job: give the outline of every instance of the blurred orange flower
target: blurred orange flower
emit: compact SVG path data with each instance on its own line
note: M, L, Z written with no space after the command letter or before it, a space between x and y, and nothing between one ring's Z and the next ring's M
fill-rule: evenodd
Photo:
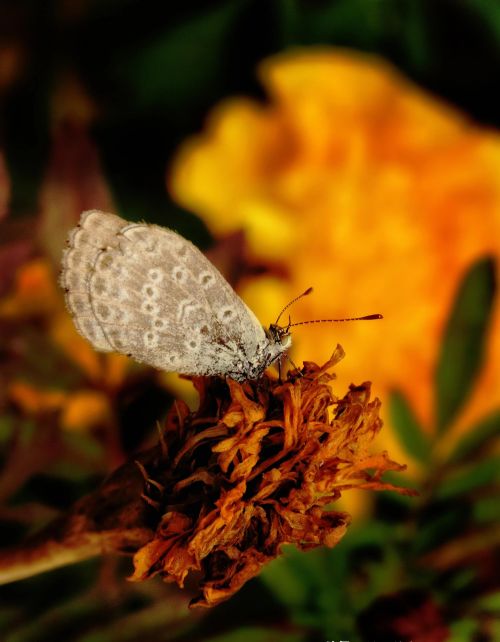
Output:
M106 390L108 394L97 390L80 390L71 393L64 390L46 389L28 384L24 380L15 378L8 383L8 397L20 407L25 414L32 415L57 410L61 411L61 427L71 430L89 428L108 422L111 415L110 394L122 384L125 378L128 361L125 356L113 354L99 355L76 331L70 317L65 308L61 290L57 284L55 275L47 260L38 257L23 265L17 273L13 290L8 296L0 300L0 321L12 324L26 323L30 319L37 319L43 323L46 333L56 348L62 351L68 359L80 369L89 383Z
M265 61L259 73L271 99L267 105L244 99L229 100L214 111L204 132L186 143L178 154L169 176L169 187L176 201L200 215L217 237L243 228L247 236L250 261L269 268L267 275L241 284L241 293L263 322L271 322L281 306L311 284L317 293L299 302L293 309L293 320L332 318L379 312L385 316L384 322L303 327L294 331L294 360L323 360L335 339L344 344L348 357L338 372L341 387L357 380L359 371L374 382L376 394L384 399L391 388L398 388L407 396L420 419L430 428L432 421L432 385L440 338L457 286L470 263L484 254L500 255L500 135L474 125L463 115L412 85L385 62L356 53L327 48L291 52ZM488 358L466 412L459 419L461 426L500 405L500 311L497 302L488 347Z

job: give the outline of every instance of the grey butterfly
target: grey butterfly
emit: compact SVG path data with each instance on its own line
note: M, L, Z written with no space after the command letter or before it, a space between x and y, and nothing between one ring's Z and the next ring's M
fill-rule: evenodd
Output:
M77 329L97 350L105 352L117 351L162 370L194 375L227 376L240 382L257 378L291 346L291 337L287 328L274 324L266 331L256 317L212 264L193 244L171 230L151 224L131 224L115 215L96 210L83 212L78 227L71 230L62 262L61 284L65 292L66 302Z

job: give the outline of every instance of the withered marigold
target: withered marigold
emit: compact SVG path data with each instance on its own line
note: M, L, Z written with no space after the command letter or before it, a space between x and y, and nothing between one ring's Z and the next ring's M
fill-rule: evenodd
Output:
M194 414L180 401L168 415L157 457L137 462L147 480L144 496L159 519L153 538L135 553L133 580L143 580L158 574L182 587L188 574L195 570L199 576L200 595L191 605L212 606L228 598L278 554L283 544L294 544L303 550L322 545L333 547L342 538L350 521L350 514L333 510L329 505L340 497L342 491L354 488L411 492L381 481L382 474L389 470L401 471L405 467L390 460L387 453L369 454L368 446L382 426L377 399L370 401L370 383L352 387L343 399L335 398L330 385L334 375L328 371L344 356L340 345L323 367L306 361L301 372L291 370L284 383L267 374L258 381L241 384L216 378L191 378L200 396L199 408Z

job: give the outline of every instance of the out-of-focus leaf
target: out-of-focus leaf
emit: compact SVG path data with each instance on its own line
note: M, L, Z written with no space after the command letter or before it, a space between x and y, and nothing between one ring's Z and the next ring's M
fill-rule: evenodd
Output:
M463 4L467 5L476 12L483 19L483 23L485 27L493 32L498 40L500 40L500 5L496 2L491 2L491 0L465 0Z
M464 494L476 489L490 484L496 480L500 479L500 457L496 457L479 462L473 464L451 475L440 483L439 487L435 490L435 497L441 500L448 499Z
M31 419L22 419L6 416L3 419L7 421L7 429L9 438L12 434L11 430L15 429L17 433L16 438L17 441L22 448L32 448L33 442L40 430L35 421Z
M19 619L20 613L20 607L18 608L12 607L8 608L2 607L0 610L0 631L5 631L9 625Z
M69 452L73 451L77 455L83 457L89 463L96 464L101 462L104 454L102 444L96 441L95 439L90 432L65 432L63 435L63 441Z
M400 5L400 24L402 28L402 35L403 45L406 51L408 62L415 71L419 72L423 72L428 66L432 57L431 44L429 36L429 25L426 20L426 15L424 4L419 0L409 0L405 3Z
M478 638L475 637L478 629L477 621L471 618L466 618L450 624L450 639L454 642L472 642Z
M287 632L276 629L259 627L250 627L231 631L214 637L207 638L205 642L304 642L307 638L307 634L298 632Z
M470 429L461 439L455 447L448 461L454 463L468 459L475 455L478 451L487 446L489 441L497 438L500 434L500 411L496 411L495 413L483 419L475 426Z
M13 584L0 587L0 603L5 604L21 604L30 617L25 617L14 622L10 630L10 634L2 630L2 642L47 642L60 639L75 639L73 635L59 636L55 634L50 637L50 630L66 626L72 626L71 621L75 622L74 630L78 630L86 625L85 618L95 609L101 609L106 612L106 617L109 617L109 609L102 599L91 593L91 589L96 584L101 564L96 558L65 568L58 569ZM75 621L81 616L82 620Z
M42 617L26 620L9 635L4 638L5 642L46 642L58 639L70 639L77 640L76 631L87 628L90 622L102 620L102 611L107 607L98 596L84 597L79 596L72 600L61 601L58 605L44 613Z
M326 630L331 628L332 621L336 621L337 625L336 631L345 630L345 622L340 623L339 618L346 619L342 613L341 604L345 592L342 588L346 581L347 573L347 558L341 553L335 556L335 564L331 563L331 552L326 550L317 550L306 552L300 551L293 547L287 547L286 555L278 562L284 562L288 576L293 579L292 591L278 585L272 577L273 583L268 585L276 594L279 599L289 608L293 622L301 627ZM279 579L288 580L284 575ZM353 615L349 614L347 620Z
M307 600L309 593L307 584L300 575L289 562L287 557L282 556L276 559L270 564L264 568L260 575L261 580L274 594L281 603L291 609L295 608L300 605L304 605Z
M353 539L346 542L349 546L349 557L350 563L344 584L351 583L353 577L358 576L355 589L351 587L348 599L352 604L357 612L366 608L380 594L397 590L397 584L401 569L399 555L397 551L398 532L392 525L374 521L365 524L355 532ZM330 556L331 562L335 563L334 556ZM346 595L346 587L341 592ZM363 579L359 580L360 575Z
M485 561L493 560L495 554L500 544L500 529L485 528L464 530L468 525L463 518L463 509L461 523L456 525L454 533L442 544L438 543L433 550L429 550L422 560L426 567L435 571L446 572L450 571L454 573L460 568L467 568L473 559ZM482 565L473 564L472 569L476 568L476 580L481 581ZM477 590L477 581L473 590Z
M11 439L14 428L14 421L13 417L9 417L8 415L2 415L0 418L0 444L3 444L7 442Z
M415 555L419 555L427 552L446 541L454 538L457 532L460 532L463 527L463 511L461 506L450 506L439 515L435 514L430 520L418 526L418 536L414 538L411 544L412 550Z
M288 546L284 557L276 561L263 573L266 584L277 596L289 610L293 623L301 627L324 631L326 636L328 631L348 631L353 629L353 612L343 605L347 596L349 546L344 546L339 550L342 543L333 550L317 550L304 552ZM280 565L281 576L272 576L274 564ZM285 586L280 585L280 581L287 582L290 577L292 581L292 591Z
M493 259L487 258L474 264L464 278L457 294L444 336L436 372L436 414L438 431L443 432L450 426L457 413L466 400L474 384L477 372L482 365L486 335L495 293L495 264Z
M233 23L243 2L234 2L217 3L209 9L176 26L170 26L155 38L130 51L128 56L122 51L114 66L116 70L116 77L123 85L132 98L136 109L143 110L152 106L156 109L162 106L175 110L196 102L196 98L213 92L215 87L219 85L221 69L220 60L224 59L228 37Z
M449 592L458 593L466 590L476 581L477 583L477 573L475 569L466 567L456 572L450 574L446 582L446 589L449 594Z
M325 2L310 6L305 3L282 0L281 4L282 8L281 12L288 30L287 44L298 41L305 44L323 41L342 41L349 33L357 46L364 48L373 48L382 39L386 28L384 24L384 3L367 3L363 0L339 0L335 2ZM296 9L293 16L289 5L302 5L300 11Z
M138 594L129 606L129 612L125 614L118 610L112 615L116 617L101 622L89 632L78 637L76 642L140 642L144 640L171 641L178 640L199 639L192 631L197 621L187 607L187 599L177 598L177 592L170 596L163 591L159 591L157 596L161 598L152 605L146 595ZM170 632L165 635L166 630ZM147 601L143 604L146 597Z
M478 524L492 522L490 523L500 524L500 505L498 488L492 497L481 498L474 502L473 507L473 519L474 523Z
M392 424L395 429L401 443L408 454L418 461L424 464L428 464L430 457L430 445L427 438L406 399L399 391L394 391L390 397L390 413Z
M106 469L106 464L105 451L102 444L90 433L70 433L64 432L62 438L66 452L66 457L55 461L51 466L47 466L45 470L47 474L61 479L66 483L70 482L77 483L87 479L92 474L102 474Z
M378 493L374 499L375 511L374 518L379 520L387 524L399 525L409 519L415 506L415 498L395 493Z
M496 612L500 617L500 590L483 597L478 600L478 606L483 609L490 612Z
M495 640L499 640L500 638L500 618L496 616L491 623L490 631L491 639Z
M369 50L381 48L388 40L397 41L399 49L403 50L408 65L416 71L421 71L429 65L430 51L430 44L426 19L421 0L407 0L403 3L393 2L372 2L364 0L339 0L332 2L310 3L298 0L281 0L278 4L280 25L285 45L298 44L310 44L328 42L341 44L348 39L349 45Z

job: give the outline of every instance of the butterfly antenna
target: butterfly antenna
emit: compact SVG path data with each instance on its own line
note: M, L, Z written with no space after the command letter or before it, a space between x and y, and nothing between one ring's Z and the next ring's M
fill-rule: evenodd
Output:
M383 315L379 314L372 314L364 316L336 319L329 319L311 320L294 323L288 327L294 327L300 325L310 324L315 323L335 323L363 320L374 320L383 319Z
M309 287L308 289L298 296L296 297L287 304L281 311L276 320L275 325L277 325L281 317L286 310L294 303L298 300L308 295L313 291L313 287Z

